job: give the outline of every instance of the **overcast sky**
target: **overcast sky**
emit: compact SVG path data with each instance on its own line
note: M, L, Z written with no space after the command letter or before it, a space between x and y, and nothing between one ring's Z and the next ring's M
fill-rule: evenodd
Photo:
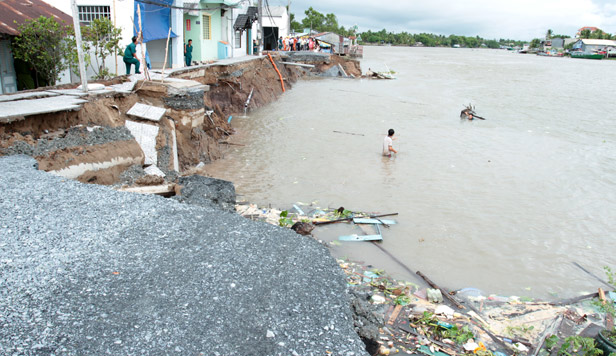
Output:
M360 32L369 30L378 31L384 28L393 32L406 31L412 33L426 32L447 35L452 34L470 36L478 35L486 39L499 38L526 40L543 37L548 29L552 29L554 33L573 36L581 26L594 26L612 34L616 33L616 0L450 0L402 0L394 1L356 0L291 0L291 11L301 20L304 16L304 11L311 6L316 10L324 14L333 13L337 16L340 25L346 28L357 24ZM268 0L270 5L287 5L288 0Z

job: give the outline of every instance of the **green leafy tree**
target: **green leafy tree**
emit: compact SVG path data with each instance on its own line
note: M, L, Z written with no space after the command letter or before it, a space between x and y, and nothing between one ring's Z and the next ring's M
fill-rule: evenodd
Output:
M537 38L534 38L530 43L529 48L535 48L533 49L539 48L541 44L541 40Z
M112 76L105 64L105 59L110 56L114 55L121 52L120 44L121 36L121 29L115 27L111 21L107 17L93 20L90 25L82 29L84 44L86 48L87 52L94 51L94 56L95 66L91 60L87 60L90 66L96 74L95 78L100 79L107 79Z
M325 15L315 10L310 6L309 9L305 11L305 18L302 19L302 26L305 28L310 28L317 31L322 31L324 27L325 21Z
M591 31L587 29L581 30L579 38L582 39L589 39L591 36Z
M296 14L291 13L290 16L290 21L291 29L296 32L301 32L303 31L302 24L296 20L295 15Z
M546 40L549 40L553 38L553 31L550 29L548 29L545 37Z
M338 22L336 16L332 13L325 15L325 19L323 31L327 31L334 32L338 31L339 27Z
M19 36L15 37L12 46L14 57L27 63L33 68L36 73L36 86L40 86L38 78L41 77L48 85L55 85L60 77L61 72L75 64L78 57L72 28L64 23L60 24L52 18L41 16L39 18L26 21L18 27Z
M500 48L500 43L495 40L486 40L485 43L487 47L492 49L496 49Z

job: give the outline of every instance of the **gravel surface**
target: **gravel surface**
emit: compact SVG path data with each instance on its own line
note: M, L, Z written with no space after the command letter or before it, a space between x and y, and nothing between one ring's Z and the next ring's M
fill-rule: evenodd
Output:
M117 192L107 187L83 184L34 170L35 160L24 156L0 157L0 212L0 355L303 355L367 355L363 344L354 332L345 278L327 249L312 239L300 236L289 230L249 220L221 210L185 204L159 197Z
M51 139L41 139L37 140L36 145L32 146L22 141L18 141L12 146L3 150L3 154L8 155L23 154L31 156L39 156L51 152L71 147L106 144L111 142L133 140L135 139L126 127L122 126L120 127L99 127L93 128L91 132L85 127L74 127L69 129L64 137Z
M223 210L235 212L236 196L235 188L232 182L198 175L185 177L180 177L178 183L182 186L180 195L177 195L172 198L184 203L208 207L219 208Z

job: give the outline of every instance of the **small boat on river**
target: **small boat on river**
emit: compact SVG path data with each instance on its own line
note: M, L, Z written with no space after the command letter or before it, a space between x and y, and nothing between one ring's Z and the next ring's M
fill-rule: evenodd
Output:
M605 55L600 53L594 52L593 53L587 52L578 51L574 51L570 53L572 59L573 58L592 59L603 59Z

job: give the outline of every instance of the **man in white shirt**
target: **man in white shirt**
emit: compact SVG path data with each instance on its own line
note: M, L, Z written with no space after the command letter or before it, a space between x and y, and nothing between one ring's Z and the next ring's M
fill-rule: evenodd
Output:
M384 137L383 150L383 155L386 156L390 156L391 158L392 152L397 154L397 152L393 147L393 137L394 133L395 133L393 129L389 129L388 132L388 136Z

